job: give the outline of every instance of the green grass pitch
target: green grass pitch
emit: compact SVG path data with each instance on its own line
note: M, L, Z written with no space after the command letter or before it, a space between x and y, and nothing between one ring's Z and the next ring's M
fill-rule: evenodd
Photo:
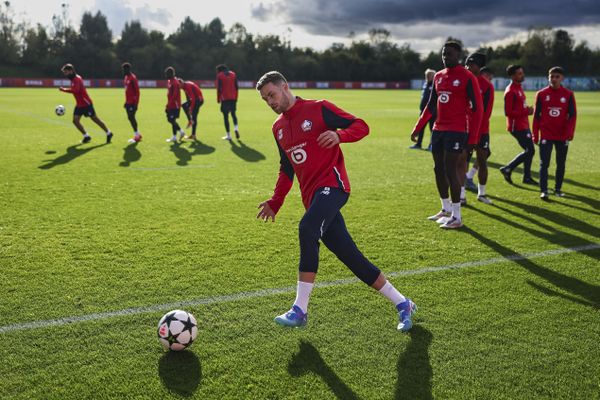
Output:
M349 230L363 252L385 272L399 272L390 280L419 305L415 328L407 335L396 332L397 315L386 299L359 283L338 284L313 290L308 327L296 331L275 326L273 317L289 308L295 294L269 292L295 286L298 256L297 225L303 211L296 182L274 224L256 221L257 204L271 195L278 171L278 154L270 129L275 116L253 90L241 90L238 112L242 141L231 145L220 138L225 133L213 90L204 90L206 101L199 114L199 143L166 144L171 132L163 113L167 90L143 89L138 118L143 141L136 146L126 144L131 132L123 107L124 93L117 89L90 89L97 113L115 133L113 143L105 146L103 133L88 119L83 120L94 140L79 146L80 135L70 123L73 98L54 89L1 89L0 94L0 398L5 399L499 399L599 399L600 387L600 170L600 95L576 92L579 114L576 135L568 154L564 198L541 203L537 188L506 184L497 170L520 150L505 129L499 92L492 120L489 192L495 204L485 206L469 194L470 205L463 211L465 229L447 232L425 218L439 209L430 153L408 149L410 131L417 118L418 91L295 91L306 98L326 98L367 121L372 133L360 142L342 145L354 193L343 211ZM196 301L185 308L199 320L199 337L191 348L181 353L164 353L156 338L156 324L166 309L33 328L7 329L21 324L181 302ZM323 246L318 280L326 283L353 277ZM57 104L68 107L64 118L53 115ZM430 271L426 267L467 266L471 267ZM536 257L502 258L536 253Z

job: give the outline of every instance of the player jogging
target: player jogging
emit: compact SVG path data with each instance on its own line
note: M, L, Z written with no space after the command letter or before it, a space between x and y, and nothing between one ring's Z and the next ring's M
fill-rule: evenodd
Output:
M533 107L527 105L525 94L521 85L525 78L524 69L519 65L509 65L506 70L508 75L512 81L507 87L504 94L505 114L507 118L507 129L516 140L523 151L519 154L508 164L499 169L506 181L512 184L512 180L511 175L513 170L522 163L524 167L523 183L528 184L538 184L531 176L531 166L535 151L530 128L528 116L533 114Z
M128 141L131 143L135 143L141 141L142 137L138 130L138 124L135 116L137 111L140 97L140 91L137 77L131 70L131 65L128 61L122 64L122 69L124 76L124 84L126 100L124 106L129 121L134 131L134 137Z
M229 116L230 113L233 121L236 138L239 139L240 137L236 112L236 108L239 88L236 74L223 64L221 64L216 67L217 73L216 81L217 93L217 102L221 104L220 108L223 115L226 134L222 139L231 141L230 127L228 114Z
M172 137L166 140L168 142L177 142L177 134L179 131L180 139L184 139L185 133L180 127L177 121L180 115L181 102L180 87L179 81L175 76L175 69L170 66L165 69L165 75L168 80L167 84L168 90L168 96L167 94L168 101L165 110L168 122L172 125Z
M549 86L536 93L533 126L533 142L539 144L540 154L540 197L544 200L548 200L548 170L553 146L556 150L555 195L563 197L562 186L569 143L574 137L576 121L576 104L573 92L562 86L562 82L564 78L564 69L558 66L550 69L548 74Z
M492 112L494 100L494 88L491 82L480 72L486 63L486 55L479 53L474 53L468 57L465 63L468 70L476 76L479 86L482 98L483 108L483 114L478 135L479 140L475 148L477 157L478 183L478 193L477 200L489 205L493 202L486 196L486 187L488 176L487 160L491 154L490 147L490 138L489 131L490 119ZM465 177L472 179L473 175L469 176L470 170Z
M188 121L188 128L192 126L192 134L185 139L196 141L197 118L200 108L203 103L203 96L200 87L195 83L191 81L185 81L181 79L178 79L181 86L186 96L186 102L181 105L186 114Z
M469 71L459 64L459 59L462 49L460 43L450 41L445 43L442 49L442 58L445 68L437 73L434 78L434 86L427 106L421 115L411 135L411 139L415 141L419 132L431 118L433 114L437 114L432 135L432 152L437 188L441 199L442 209L436 214L429 217L428 219L439 223L442 228L447 229L459 228L463 226L460 201L461 181L459 174L459 161L467 145L472 146L477 144L479 127L483 112L482 98L476 77Z
M407 332L412 326L411 316L416 310L416 306L410 299L406 299L359 250L347 230L340 210L349 199L350 185L339 143L357 142L370 132L366 123L325 100L306 100L293 95L284 76L280 72L272 71L262 76L257 83L256 87L264 101L279 115L271 128L280 153L280 170L273 196L260 204L257 218L273 221L293 183L293 177L297 176L306 211L299 224L300 256L296 298L292 307L289 311L274 318L279 325L297 327L306 325L309 297L313 288L319 262L319 240L324 243L360 280L377 290L394 304L399 314L398 330Z
M106 143L111 143L113 134L106 126L103 121L99 119L95 112L92 101L88 94L81 76L77 74L73 65L71 64L65 64L61 69L63 75L69 78L71 82L70 88L59 87L59 91L73 94L76 101L76 105L73 116L73 123L82 134L83 136L81 143L86 143L91 141L91 136L87 133L80 120L82 115L91 119L106 133Z

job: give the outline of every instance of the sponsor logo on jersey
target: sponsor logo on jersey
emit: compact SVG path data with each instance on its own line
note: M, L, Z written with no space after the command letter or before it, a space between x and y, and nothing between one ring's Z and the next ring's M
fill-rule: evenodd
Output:
M304 120L302 124L301 125L301 129L305 132L307 132L311 130L312 128L312 122L309 120Z
M440 103L444 103L444 104L449 102L450 98L450 92L440 92L439 96L438 97Z
M550 107L549 110L549 115L552 117L559 117L561 113L561 109L558 107Z
M297 150L292 151L291 155L292 161L296 164L301 164L305 162L307 158L307 154L305 150L301 149L295 149Z

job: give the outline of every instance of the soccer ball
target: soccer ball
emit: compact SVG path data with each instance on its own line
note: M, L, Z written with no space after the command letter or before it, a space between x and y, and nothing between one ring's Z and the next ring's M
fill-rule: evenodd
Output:
M179 310L174 310L167 313L159 320L157 333L159 341L165 349L169 350L180 351L190 346L196 338L198 332L196 319L193 315L185 311Z
M65 113L65 107L63 105L59 105L55 107L55 112L57 116L63 116Z

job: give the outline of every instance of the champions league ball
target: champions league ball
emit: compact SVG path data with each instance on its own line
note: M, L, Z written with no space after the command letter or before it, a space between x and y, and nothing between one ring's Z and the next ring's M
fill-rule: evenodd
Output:
M65 113L65 107L63 105L59 105L55 107L55 112L57 116L63 116Z
M180 351L190 346L196 338L198 332L196 319L193 315L185 311L179 310L173 310L164 315L160 320L158 324L158 339L164 348L168 350Z

